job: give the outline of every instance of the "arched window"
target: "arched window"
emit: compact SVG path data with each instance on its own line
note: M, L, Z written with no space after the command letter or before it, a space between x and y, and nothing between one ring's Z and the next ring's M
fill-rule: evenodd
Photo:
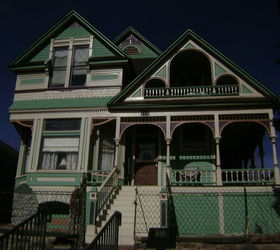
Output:
M146 83L145 88L162 88L166 87L164 82L162 80L158 79L152 79L150 80Z
M125 53L131 55L135 55L140 54L140 50L135 46L129 45L131 46L128 46L123 49Z
M229 75L226 75L221 77L217 80L216 85L238 85L238 84L237 80L233 77Z
M197 51L191 50L187 50L176 55L173 59L171 63L170 70L170 87L197 86L203 86L212 85L211 78L211 70L210 63L207 57L203 54Z

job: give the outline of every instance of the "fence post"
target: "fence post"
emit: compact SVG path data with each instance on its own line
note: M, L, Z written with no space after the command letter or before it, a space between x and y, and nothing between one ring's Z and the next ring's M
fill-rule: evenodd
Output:
M245 205L244 203L245 208L244 206L245 210L245 219L244 217L245 221L245 233L247 241L248 239L248 208L247 193L245 185L244 187L244 201Z
M162 188L160 198L160 226L163 227L168 227L168 197L166 188Z
M96 228L97 212L97 198L98 192L96 187L94 187L90 193L90 208L89 219L89 223L90 225L94 225L94 234L96 234Z

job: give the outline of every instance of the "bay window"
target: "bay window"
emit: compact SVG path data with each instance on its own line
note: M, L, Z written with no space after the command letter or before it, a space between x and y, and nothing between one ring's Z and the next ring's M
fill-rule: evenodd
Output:
M64 119L58 120L45 120L42 141L41 146L40 163L39 168L43 170L73 170L77 169L78 158L80 137L79 138L80 128L80 119Z

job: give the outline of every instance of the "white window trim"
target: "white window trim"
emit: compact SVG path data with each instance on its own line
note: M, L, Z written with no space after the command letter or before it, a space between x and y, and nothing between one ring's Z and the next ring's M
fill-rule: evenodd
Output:
M89 37L76 38L72 37L68 39L52 39L51 42L50 50L49 55L49 60L52 61L54 50L55 48L64 47L68 47L68 55L67 60L66 73L64 85L64 88L69 88L70 86L71 69L73 57L73 47L75 46L79 46L88 45L89 47L89 57L93 56L92 55L93 47L93 36L89 36ZM88 73L86 78L86 79L88 79ZM85 86L87 85L87 80L86 81Z

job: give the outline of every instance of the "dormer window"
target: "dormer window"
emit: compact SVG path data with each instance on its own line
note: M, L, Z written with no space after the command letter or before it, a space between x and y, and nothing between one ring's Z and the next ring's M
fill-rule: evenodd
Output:
M52 66L50 78L50 82L49 86L51 87L58 88L80 86L84 86L86 82L87 70L87 61L90 55L90 49L89 44L85 44L78 42L80 43L75 44L75 41L68 41L60 42L58 47L55 45L59 43L57 41L53 43L53 49L51 54L52 58ZM65 44L69 46L60 46Z
M50 82L50 86L53 87L64 87L65 83L66 75L67 64L68 52L68 47L58 47L60 48L55 48L53 56L53 65L51 78Z

